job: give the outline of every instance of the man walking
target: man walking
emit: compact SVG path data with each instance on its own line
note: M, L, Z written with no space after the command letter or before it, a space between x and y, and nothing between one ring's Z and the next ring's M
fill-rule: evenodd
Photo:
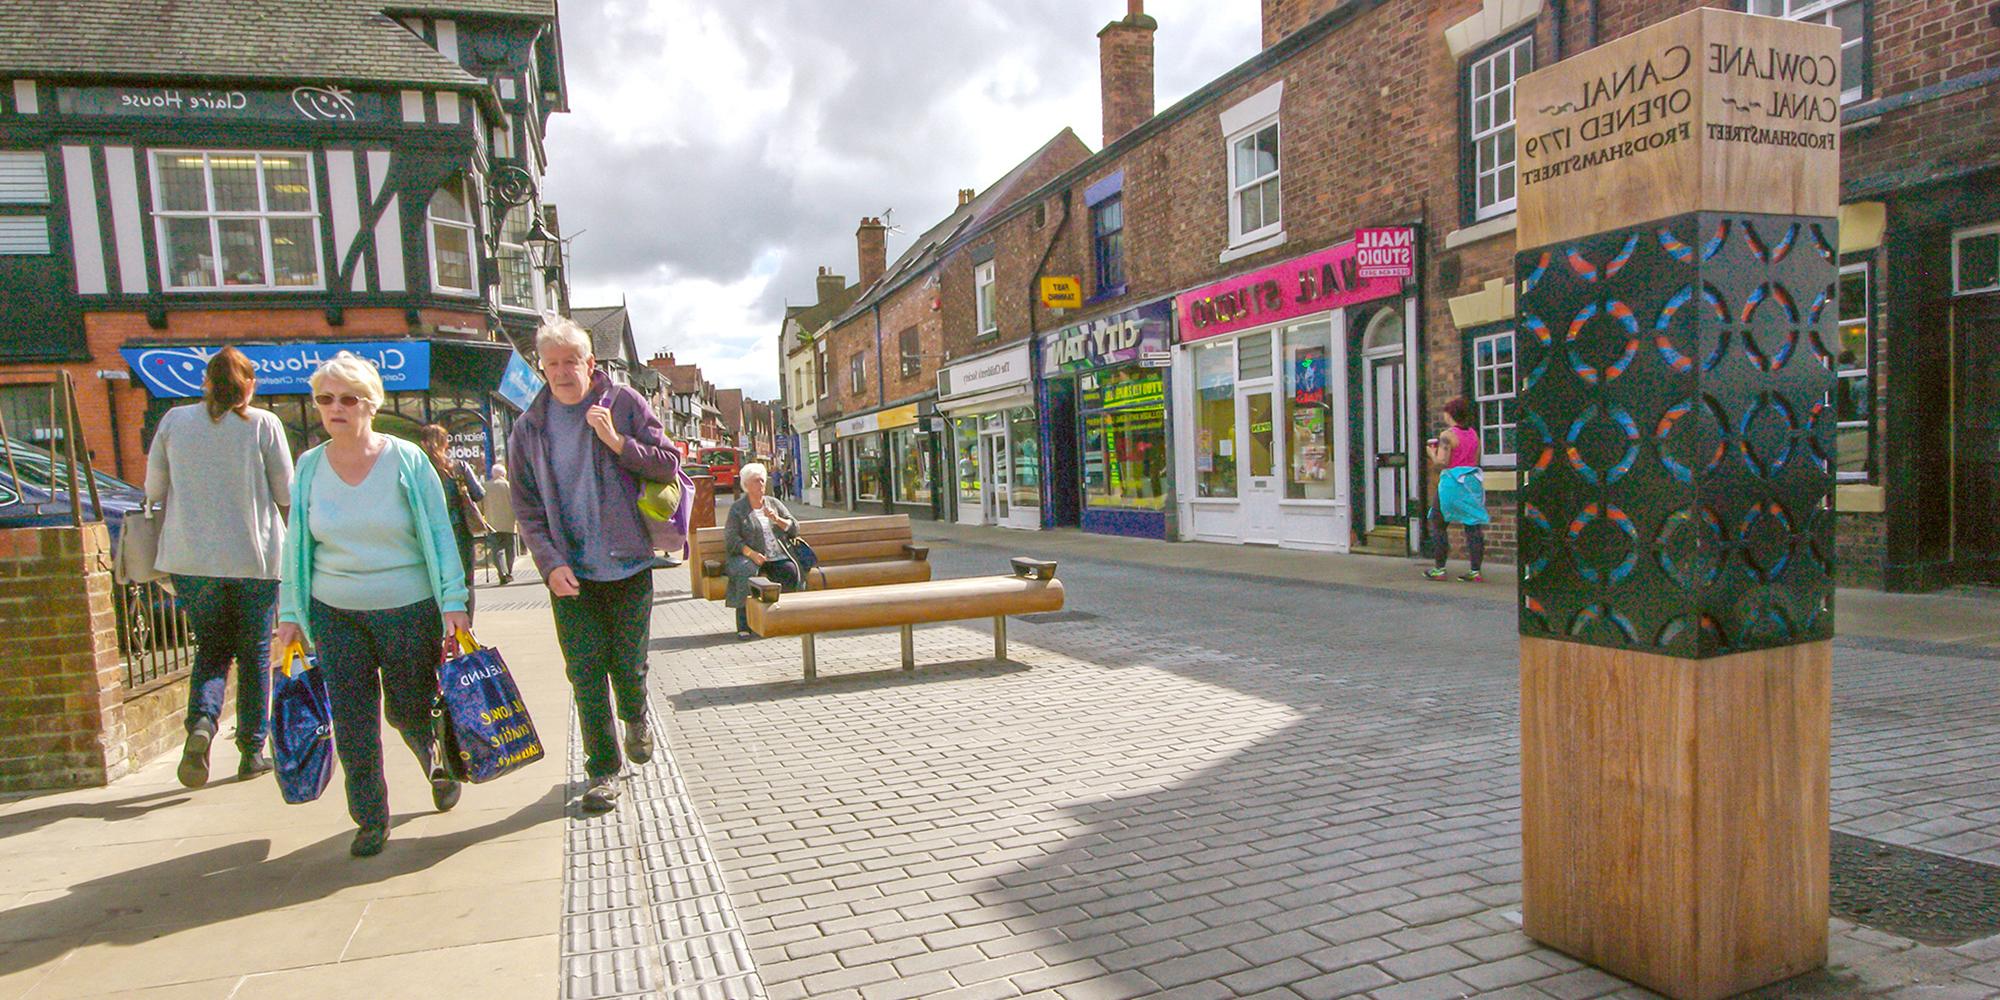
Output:
M546 385L514 426L508 448L517 531L552 594L555 623L579 717L589 783L581 804L589 812L616 808L622 764L613 713L625 722L624 755L643 765L655 749L646 714L646 652L652 604L653 546L637 505L642 481L671 482L678 478L680 458L644 397L596 370L589 335L570 319L553 319L539 328L535 346Z
M490 470L490 477L485 485L486 494L482 504L482 512L491 530L488 536L488 554L499 583L504 586L512 583L515 558L516 519L514 513L511 485L504 464L494 464Z

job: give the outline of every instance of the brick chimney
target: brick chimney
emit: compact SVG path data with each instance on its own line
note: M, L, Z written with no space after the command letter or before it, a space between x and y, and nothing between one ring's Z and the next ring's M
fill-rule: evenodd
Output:
M886 227L879 217L863 217L856 232L860 285L865 288L878 280L886 269Z
M818 275L816 279L816 304L824 304L833 296L839 294L845 287L845 281L844 276L831 273L829 268L823 266L818 269Z
M1153 37L1158 25L1156 20L1143 12L1143 0L1128 0L1128 14L1123 19L1111 22L1099 32L1103 143L1106 147L1154 115L1154 52Z

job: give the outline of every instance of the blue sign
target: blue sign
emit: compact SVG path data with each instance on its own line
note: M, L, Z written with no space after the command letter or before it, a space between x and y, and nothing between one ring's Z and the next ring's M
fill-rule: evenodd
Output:
M418 340L376 342L209 345L121 348L121 354L138 380L156 399L201 397L208 360L227 346L235 346L257 367L257 394L266 396L310 394L309 380L322 364L346 350L376 365L386 392L428 390L430 383L430 343Z
M517 352L511 355L498 389L499 394L518 409L525 411L531 403L544 384L538 373Z

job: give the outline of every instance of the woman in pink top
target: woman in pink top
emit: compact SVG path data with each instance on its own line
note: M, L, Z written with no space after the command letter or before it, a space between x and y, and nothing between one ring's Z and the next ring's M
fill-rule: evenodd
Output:
M1469 582L1483 582L1484 527L1490 520L1485 507L1482 478L1480 436L1475 426L1471 404L1463 396L1447 402L1441 411L1452 425L1427 443L1427 455L1433 468L1439 468L1438 502L1430 510L1428 526L1434 540L1435 566L1425 571L1426 579L1443 580L1450 550L1447 523L1463 525L1470 557L1470 571L1458 579Z

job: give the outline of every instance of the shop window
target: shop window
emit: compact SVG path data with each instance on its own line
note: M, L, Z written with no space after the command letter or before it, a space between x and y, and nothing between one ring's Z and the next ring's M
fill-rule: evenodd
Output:
M501 226L500 277L500 303L502 307L524 310L536 310L540 308L541 293L538 269L533 266L523 241L531 228L535 210L533 204L523 204L508 211Z
M900 375L906 379L918 375L923 367L917 327L913 326L903 330L899 335Z
M310 159L303 153L156 151L152 153L155 216L165 287L177 290L220 288L236 290L312 289L321 287L319 217Z
M904 428L889 433L890 451L896 472L895 483L895 500L903 503L928 505L932 498L932 480L931 457L926 438L916 433L915 428Z
M951 419L958 496L961 509L968 511L980 509L982 504L982 480L979 451L980 443L978 418L960 417Z
M2000 222L1957 232L1953 241L1953 256L1954 294L1968 294L2000 290Z
M475 241L473 185L461 174L448 181L433 194L427 209L432 286L434 290L457 294L477 294L474 248Z
M1838 27L1842 35L1840 77L1843 87L1842 102L1849 103L1863 99L1868 91L1871 68L1869 58L1869 0L1749 0L1748 11L1753 14L1783 18Z
M0 255L40 256L51 254L50 230L45 210L50 201L47 173L47 157L42 151L0 151L0 213L0 243Z
M1275 117L1231 139L1229 148L1230 176L1230 240L1232 245L1246 243L1277 233L1282 223L1280 173L1279 124Z
M1510 329L1474 336L1470 342L1471 399L1474 403L1484 465L1488 467L1510 467L1515 463L1517 426L1516 393L1515 331Z
M1019 407L1008 411L1011 475L1011 502L1014 507L1039 508L1041 504L1039 484L1040 480L1039 428L1037 411L1029 407Z
M1333 431L1330 360L1331 323L1323 321L1288 327L1284 334L1284 397L1286 465L1285 494L1288 499L1334 500L1336 493L1332 465Z
M1091 208L1096 297L1104 297L1122 293L1126 283L1122 252L1122 236L1123 222L1122 195L1115 195Z
M1204 498L1232 498L1237 496L1236 472L1234 344L1220 343L1193 348L1195 380L1195 436L1196 496Z
M881 501L884 496L882 450L881 435L872 433L855 440L852 446L854 473L854 492L856 501Z
M862 393L865 388L865 352L858 352L850 357L850 392L857 394Z
M1085 377L1080 406L1083 434L1082 461L1086 505L1095 508L1118 508L1157 511L1164 510L1167 478L1165 392L1163 376L1158 369L1129 368Z
M1868 481L1872 475L1872 446L1874 407L1871 330L1872 296L1870 265L1865 261L1842 266L1839 279L1839 341L1833 364L1836 377L1833 406L1836 417L1836 479L1843 481Z
M1468 65L1466 84L1466 165L1468 177L1470 216L1477 221L1514 211L1516 203L1516 151L1514 91L1516 80L1533 69L1533 34L1526 34L1501 43L1492 51L1476 58Z
M982 337L997 335L998 331L996 289L996 270L994 261L988 261L975 267L976 308L977 336Z

